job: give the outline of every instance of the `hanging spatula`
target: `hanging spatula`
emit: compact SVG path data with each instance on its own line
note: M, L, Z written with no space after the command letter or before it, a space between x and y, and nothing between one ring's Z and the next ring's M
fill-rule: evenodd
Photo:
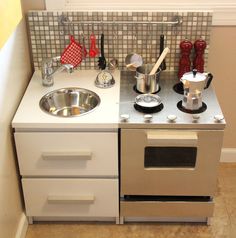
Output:
M106 67L106 59L104 55L104 35L102 32L101 37L101 52L100 56L98 60L98 64L99 68L100 69L104 70Z

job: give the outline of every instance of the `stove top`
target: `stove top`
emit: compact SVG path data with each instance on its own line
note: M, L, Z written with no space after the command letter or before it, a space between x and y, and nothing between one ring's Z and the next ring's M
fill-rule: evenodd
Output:
M145 111L135 110L137 109L132 102L139 93L134 90L136 82L135 76L135 72L126 71L122 71L121 74L120 102L120 115L126 114L124 121L121 117L120 124L120 128L186 128L193 129L191 128L200 129L224 129L226 123L224 119L220 121L214 118L217 115L223 115L216 96L213 87L211 86L207 89L203 91L202 96L204 110L200 110L192 113L181 109L183 95L175 92L174 87L179 81L175 72L169 72L165 71L161 73L159 82L161 90L156 94L161 97L162 103L162 110L150 111ZM179 109L177 104L181 107ZM148 116L145 114L152 114Z

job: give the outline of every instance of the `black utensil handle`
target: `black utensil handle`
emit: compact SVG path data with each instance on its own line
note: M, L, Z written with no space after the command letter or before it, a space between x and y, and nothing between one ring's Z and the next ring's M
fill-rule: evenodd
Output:
M164 48L164 35L162 35L164 34L160 35L160 56L162 52L163 52Z
M192 71L194 79L196 77L198 70L197 69L193 69Z
M213 75L210 73L208 73L207 76L207 83L204 89L207 89L210 85L213 79Z
M164 36L162 33L160 36L160 56L163 51L164 49ZM165 58L161 64L160 68L163 70L167 69L166 68L166 65Z
M102 32L101 37L101 56L104 57L104 35Z

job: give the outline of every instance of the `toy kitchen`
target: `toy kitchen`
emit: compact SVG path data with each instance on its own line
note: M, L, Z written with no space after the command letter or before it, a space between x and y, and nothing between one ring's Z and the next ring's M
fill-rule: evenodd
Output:
M33 76L12 122L26 212L29 222L40 221L115 221L118 225L131 221L165 221L204 222L209 224L214 210L214 199L217 182L217 173L221 152L224 130L226 123L213 88L214 80L214 72L206 72L211 29L212 13L207 11L203 12L67 12L29 11L28 22L35 72ZM61 72L64 69L73 73Z

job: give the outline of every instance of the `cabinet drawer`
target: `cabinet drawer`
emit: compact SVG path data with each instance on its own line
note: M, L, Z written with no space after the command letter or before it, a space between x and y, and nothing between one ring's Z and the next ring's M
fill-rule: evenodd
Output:
M92 176L114 176L118 175L118 139L117 133L100 133L102 132L92 133L88 132L74 133L28 133L14 133L21 176Z
M58 217L110 217L115 217L119 216L119 206L118 183L118 179L22 179L22 183L27 216L34 216L47 217L51 216Z
M176 202L144 201L139 201L135 202L121 201L120 208L120 212L121 216L134 217L193 217L191 218L211 217L213 214L214 204L212 201L208 202Z

